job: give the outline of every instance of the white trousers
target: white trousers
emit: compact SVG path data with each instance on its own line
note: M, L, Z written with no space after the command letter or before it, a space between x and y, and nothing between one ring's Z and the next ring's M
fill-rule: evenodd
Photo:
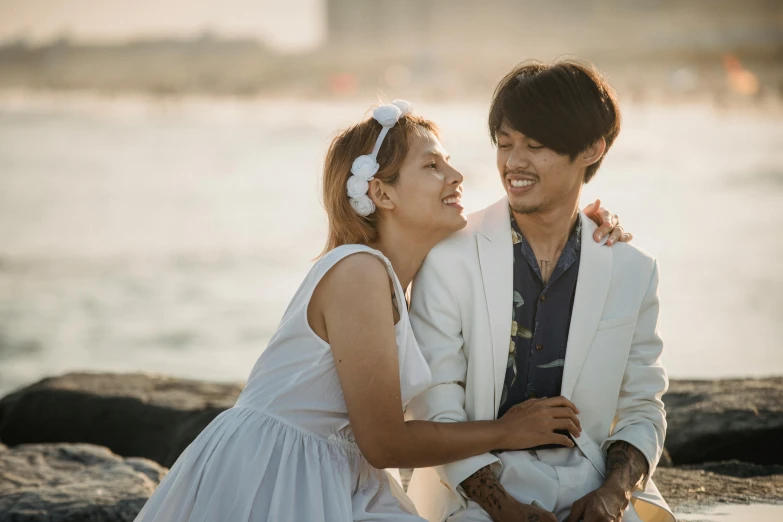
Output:
M602 485L604 481L603 477L577 447L539 450L511 451L502 452L497 455L501 461L499 479L507 492L522 503L530 504L553 513L560 522L564 521L569 515L574 502ZM449 518L447 522L492 522L486 512L476 502L468 501L467 507L455 513ZM629 506L623 516L623 522L641 522L633 507Z

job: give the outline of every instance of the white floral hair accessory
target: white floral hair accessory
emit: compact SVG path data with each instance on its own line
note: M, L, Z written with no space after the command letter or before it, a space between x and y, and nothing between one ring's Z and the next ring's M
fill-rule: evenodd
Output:
M385 137L393 126L398 122L399 118L409 115L412 111L412 104L404 100L396 100L389 104L383 105L376 108L373 113L373 118L380 123L383 127L370 154L357 157L353 162L351 170L352 175L347 182L347 192L352 207L360 216L365 217L373 213L376 209L374 204L368 195L369 183L380 168L377 162L377 155Z

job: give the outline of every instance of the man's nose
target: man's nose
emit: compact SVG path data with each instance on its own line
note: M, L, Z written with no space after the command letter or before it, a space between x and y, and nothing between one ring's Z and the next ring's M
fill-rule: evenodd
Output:
M526 152L515 147L507 157L506 166L508 170L527 169L530 165L529 157Z

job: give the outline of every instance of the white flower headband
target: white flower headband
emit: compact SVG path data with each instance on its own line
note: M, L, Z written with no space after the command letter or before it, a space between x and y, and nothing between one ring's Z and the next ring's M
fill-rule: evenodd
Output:
M373 213L376 208L373 202L368 195L369 181L373 180L379 168L377 157L379 150L386 135L401 117L411 114L412 110L412 104L404 100L396 100L389 104L383 105L375 109L373 113L373 118L380 123L383 127L370 154L357 157L353 162L351 170L352 175L347 182L347 192L352 207L360 216L365 217Z

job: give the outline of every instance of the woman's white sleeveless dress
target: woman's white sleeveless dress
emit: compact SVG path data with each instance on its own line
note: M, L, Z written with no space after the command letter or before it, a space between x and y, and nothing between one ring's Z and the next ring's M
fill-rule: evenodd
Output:
M319 281L341 259L358 252L369 252L383 261L393 282L398 302L404 304L404 293L389 261L378 251L362 245L345 245L332 250L316 262L292 300L277 331L258 360L235 406L216 417L182 454L136 518L136 522L159 521L261 522L422 521L396 481L384 471L373 468L364 458L354 440L344 399L329 345L313 332L307 320L308 303ZM415 340L405 307L401 307L401 318L395 327L398 352L403 406L429 386L431 378L429 368Z

